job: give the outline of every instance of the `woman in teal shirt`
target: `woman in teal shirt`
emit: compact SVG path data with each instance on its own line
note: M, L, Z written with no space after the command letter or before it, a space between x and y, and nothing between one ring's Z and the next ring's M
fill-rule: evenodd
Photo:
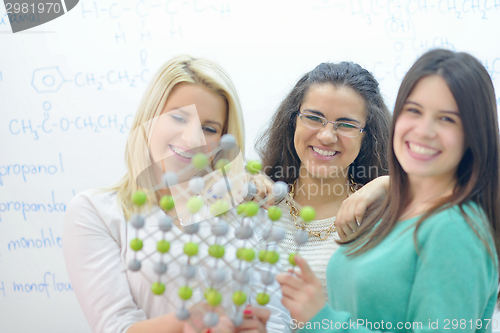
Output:
M326 304L321 291L321 284L304 260L296 255L295 261L302 271L299 275L281 274L278 279L282 286L283 303L290 311L293 319L292 328L299 328L301 332L374 331L406 331L435 332L458 329L462 331L490 331L499 324L491 319L497 299L500 220L499 183L499 131L494 89L488 73L475 58L465 53L456 53L445 50L432 50L420 57L405 76L397 96L391 133L390 182L387 196L370 210L361 228L331 258L327 268L327 281L330 304Z

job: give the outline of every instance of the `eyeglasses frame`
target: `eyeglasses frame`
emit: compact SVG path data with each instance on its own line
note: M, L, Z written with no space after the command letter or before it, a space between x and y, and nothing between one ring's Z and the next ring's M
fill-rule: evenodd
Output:
M362 128L358 125L350 123L343 121L331 121L322 116L316 114L310 113L307 112L305 113L315 116L324 120L324 122L322 122L322 128L324 128L329 124L327 123L332 123L334 129L337 134L346 137L358 137L360 133L364 132L366 128ZM346 136L342 134L339 134L337 130L338 126L338 124L348 124L355 127L359 130L358 134L355 136ZM300 118L302 123L307 127L311 129L315 129L304 124L302 117L304 113L300 111L298 113L298 117Z

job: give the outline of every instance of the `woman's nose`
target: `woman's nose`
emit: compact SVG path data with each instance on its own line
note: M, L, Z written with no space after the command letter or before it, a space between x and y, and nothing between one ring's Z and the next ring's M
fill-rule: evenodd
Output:
M423 137L431 137L431 138L435 136L437 132L436 127L436 123L433 118L427 117L423 117L417 120L416 119L414 130L417 134Z
M338 134L335 129L333 124L329 123L325 127L320 129L318 132L317 137L324 145L334 143L338 141Z
M187 147L185 148L194 148L207 145L206 144L206 142L204 134L202 129L200 125L193 122L193 123L186 127L182 134L182 138Z

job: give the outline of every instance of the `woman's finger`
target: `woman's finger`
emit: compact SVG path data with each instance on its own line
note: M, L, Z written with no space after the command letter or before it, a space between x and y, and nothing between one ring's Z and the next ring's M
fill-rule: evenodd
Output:
M276 203L276 201L273 194L273 184L269 181L264 181L266 187L267 195L267 200L263 206L263 207L267 209L268 208Z
M255 199L259 200L259 201L266 196L267 188L266 190L265 184L259 179L254 177L253 182L257 191L256 192Z
M296 269L290 269L289 268L288 273L292 274L296 276L300 279L302 279L302 274L300 270Z
M251 316L257 319L265 325L269 318L271 313L268 309L255 307L249 306L248 305L245 309L244 314L246 316Z
M360 203L356 208L354 214L356 221L359 226L361 225L365 214L367 209L367 205L363 203Z
M348 227L351 231L351 235L356 232L359 228L359 226L355 217L353 215L353 218L348 221L347 225Z
M231 319L230 319L225 315L223 315L219 317L219 321L215 327L209 329L209 333L232 333L236 330L235 329L234 325Z
M303 285L303 281L297 277L293 275L285 273L281 273L276 276L276 280L280 285L289 287L295 291L301 289Z
M341 240L344 240L348 238L347 235L341 227L337 227L336 229L339 237L340 237Z
M290 287L286 285L282 285L281 289L283 297L286 297L290 299L295 300L295 298L298 294L298 290L296 289L290 288Z
M316 281L317 279L316 275L314 273L308 264L305 259L298 255L295 255L294 258L295 262L300 269L301 269L302 275L302 281L306 283L311 283Z

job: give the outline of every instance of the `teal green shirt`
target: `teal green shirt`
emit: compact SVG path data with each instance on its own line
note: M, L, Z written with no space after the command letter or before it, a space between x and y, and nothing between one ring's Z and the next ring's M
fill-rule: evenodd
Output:
M496 254L491 255L487 248L465 220L457 205L432 216L423 222L418 232L420 254L416 250L413 238L416 223L419 217L399 222L385 239L374 248L360 255L345 256L346 246L341 246L331 258L327 267L327 288L330 302L311 319L300 332L398 331L441 332L456 329L466 332L490 332L494 324L491 320L497 296L498 275ZM471 207L464 206L465 211L480 232L492 245L493 241L485 223ZM302 328L294 321L292 328Z

